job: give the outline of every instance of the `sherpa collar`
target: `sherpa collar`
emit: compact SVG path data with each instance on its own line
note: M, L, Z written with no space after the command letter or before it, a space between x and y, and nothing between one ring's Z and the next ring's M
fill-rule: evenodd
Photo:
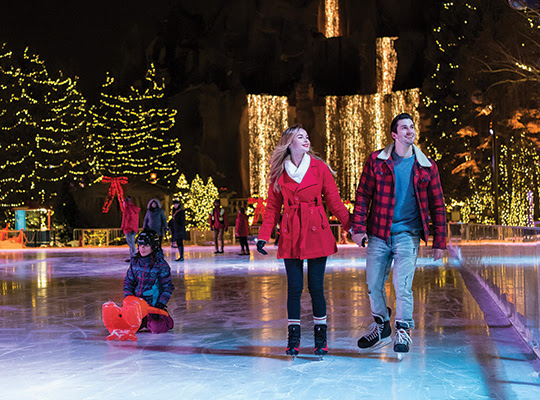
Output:
M413 144L413 150L415 155L418 162L422 167L426 167L428 168L432 166L431 162L429 160L417 146ZM390 158L395 145L395 143L392 143L382 150L376 158L383 160L387 160Z
M301 183L310 165L311 158L309 154L305 153L300 164L297 168L291 160L290 155L287 155L285 159L285 169L290 178L296 182Z

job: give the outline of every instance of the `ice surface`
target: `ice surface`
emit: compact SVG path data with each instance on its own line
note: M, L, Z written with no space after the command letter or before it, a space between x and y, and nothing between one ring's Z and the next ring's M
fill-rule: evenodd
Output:
M414 283L416 328L412 334L413 344L410 352L400 363L390 345L372 354L358 354L356 342L372 321L365 284L365 250L352 245L343 245L337 254L329 258L325 283L329 323L329 355L321 362L312 353L313 333L309 295L306 290L302 298L302 341L300 356L293 362L284 354L286 339L286 279L282 262L275 258L275 248L266 257L253 252L250 257L237 256L239 248L227 247L224 255L213 255L213 248L187 247L185 262L174 262L175 255L167 247L164 254L171 265L175 290L168 307L176 323L172 332L159 335L139 333L137 343L106 342L108 333L101 321L101 305L107 301L122 302L122 282L126 268L127 248L10 250L0 252L0 399L11 399L286 399L540 399L540 381L535 356L517 337L502 315L486 314L468 288L457 267L446 260L433 262L423 247ZM508 257L507 268L521 268L537 261ZM390 279L388 286L390 303L395 302Z

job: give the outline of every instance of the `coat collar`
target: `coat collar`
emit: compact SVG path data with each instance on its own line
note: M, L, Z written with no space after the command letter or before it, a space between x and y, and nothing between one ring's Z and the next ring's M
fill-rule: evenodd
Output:
M279 185L288 189L294 192L305 188L311 186L315 185L318 183L314 168L318 168L312 157L310 164L301 182L299 183L295 182L289 175L285 170L278 179Z
M289 176L297 183L301 183L306 173L309 168L311 159L310 155L306 153L303 156L299 166L297 168L292 161L290 155L285 158L284 165L286 171Z
M417 146L413 144L413 150L417 160L420 166L428 168L432 166L431 162ZM390 158L395 145L393 142L385 148L378 154L377 158L381 160L387 160Z

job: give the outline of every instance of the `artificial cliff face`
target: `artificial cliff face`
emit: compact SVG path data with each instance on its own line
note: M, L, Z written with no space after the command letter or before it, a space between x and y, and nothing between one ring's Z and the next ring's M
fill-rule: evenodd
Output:
M399 62L393 85L395 89L419 87L423 78L422 54L429 15L439 2L416 2L400 5L388 0L379 1L269 0L258 1L238 0L224 2L215 0L202 2L176 1L153 41L147 46L146 59L155 63L158 71L166 77L170 106L178 109L176 124L170 133L180 138L182 145L179 167L189 178L197 174L213 177L217 185L242 196L252 195L249 180L248 94L266 94L287 97L289 111L286 125L299 122L305 126L313 140L314 149L323 155L326 141L324 110L327 96L366 95L377 93L377 60L376 37L381 36L400 37L395 43ZM334 26L328 26L328 20L334 20ZM334 10L328 9L328 4L334 4Z

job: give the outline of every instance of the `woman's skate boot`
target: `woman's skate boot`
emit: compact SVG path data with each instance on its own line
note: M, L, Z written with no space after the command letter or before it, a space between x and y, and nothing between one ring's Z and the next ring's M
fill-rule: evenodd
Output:
M390 321L384 321L382 316L376 314L372 314L374 318L375 322L371 324L369 328L370 330L369 332L358 340L358 346L361 352L373 351L387 345L392 341L390 337L391 333ZM389 318L392 310L388 308Z
M410 336L410 328L408 323L403 321L396 321L396 330L394 340L394 352L396 352L399 360L401 360L404 354L409 352L409 348L412 343L412 340Z
M327 325L323 324L316 324L314 327L314 343L315 341L314 354L318 356L321 361L325 355L328 354L327 337Z
M299 353L300 341L300 333L301 335L300 325L288 325L288 342L286 352L286 354L291 356L293 361Z

